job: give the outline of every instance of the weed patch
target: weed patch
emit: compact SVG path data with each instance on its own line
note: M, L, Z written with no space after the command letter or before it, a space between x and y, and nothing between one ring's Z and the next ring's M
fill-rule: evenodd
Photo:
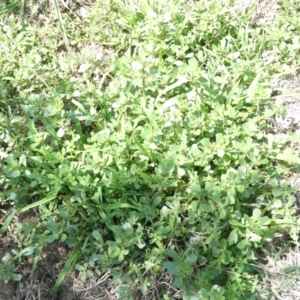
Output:
M184 1L125 3L121 1L97 1L84 20L68 18L58 14L60 27L37 26L10 15L0 33L0 61L2 66L0 88L0 206L3 219L0 231L4 234L15 216L34 209L38 214L35 222L17 223L13 230L20 250L13 250L2 258L0 274L5 280L20 280L20 275L13 273L13 263L33 255L33 273L38 256L47 243L61 242L72 250L52 290L54 295L67 274L75 268L83 280L109 273L119 299L130 299L137 288L145 296L163 270L171 279L171 285L181 299L254 299L261 288L259 272L253 263L257 260L257 252L270 242L278 232L285 232L293 242L298 240L299 222L293 207L296 199L286 178L299 165L300 159L296 138L292 135L277 136L272 133L269 123L271 117L283 115L283 108L273 95L271 81L280 76L292 75L298 70L290 55L299 43L291 37L298 28L295 24L280 30L280 19L274 28L251 26L250 15L239 16L227 5L221 6L215 1L200 1L189 5ZM93 54L83 61L79 49L92 42L102 45L109 57ZM276 63L267 65L262 57L266 49L277 58ZM164 286L159 289L159 299L170 299Z

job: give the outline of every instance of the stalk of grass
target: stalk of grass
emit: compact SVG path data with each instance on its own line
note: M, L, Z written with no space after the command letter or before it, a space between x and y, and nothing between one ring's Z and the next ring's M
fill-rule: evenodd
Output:
M70 55L70 49L69 42L63 20L59 7L58 1L56 0L54 0L55 5L58 19L59 21L59 27L62 34L64 43L67 50Z
M0 12L0 16L2 16L6 15L10 13L17 7L22 3L22 0L17 0L9 4L3 4L0 6L4 5L4 7L1 7Z
M42 205L44 205L48 203L57 198L57 193L54 193L54 194L43 199L35 202L24 207L18 210L19 213L21 213L29 210L33 208L38 207Z
M4 234L7 230L7 229L13 218L17 212L17 209L12 209L5 221L0 230L0 234Z
M79 244L74 250L72 254L70 256L64 267L60 273L51 292L51 296L52 296L57 293L57 292L63 281L63 280L65 277L67 275L73 270L75 265L77 261L78 260L80 247L81 245Z

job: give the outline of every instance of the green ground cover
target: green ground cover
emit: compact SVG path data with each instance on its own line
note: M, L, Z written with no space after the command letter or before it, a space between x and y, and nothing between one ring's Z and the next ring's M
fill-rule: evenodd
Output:
M257 299L257 292L262 289L261 272L254 266L260 250L273 241L275 234L286 233L285 240L296 243L299 238L299 223L294 206L296 199L285 178L300 165L298 137L294 134L275 135L269 118L283 115L284 109L276 96L283 91L273 89L273 84L277 79L297 74L299 66L299 12L282 2L282 13L273 26L257 26L250 22L253 11L240 15L228 4L221 5L216 1L99 1L95 2L84 18L76 16L56 6L55 19L35 9L26 13L18 7L10 11L14 3L1 4L0 61L0 184L1 234L5 234L15 218L26 213L34 216L25 223L16 222L13 228L18 247L4 257L0 266L0 275L5 281L22 279L15 271L15 265L28 257L32 258L32 273L35 269L39 254L45 244L60 240L73 250L53 289L55 294L65 275L74 268L79 271L82 279L109 272L121 299L130 299L132 290L138 288L145 294L162 273L172 277L172 289L179 291L182 299ZM170 299L166 289L159 288L160 299ZM95 55L89 50L91 45L98 47ZM262 58L267 50L270 63Z

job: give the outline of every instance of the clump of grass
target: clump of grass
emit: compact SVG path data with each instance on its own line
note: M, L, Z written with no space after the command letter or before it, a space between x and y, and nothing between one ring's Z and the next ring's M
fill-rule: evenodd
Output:
M83 279L105 272L111 274L120 299L129 299L137 285L145 296L162 270L172 278L172 286L183 299L241 299L254 297L261 287L259 274L253 265L257 251L271 241L276 232L286 231L292 240L297 240L299 226L292 206L295 201L285 177L300 160L293 139L288 136L283 139L269 133L268 118L283 112L272 98L271 79L295 70L294 62L286 57L294 50L290 40L293 31L278 32L279 28L252 28L247 16L236 16L228 5L220 6L214 1L188 4L183 1L170 1L164 4L147 2L130 3L97 1L85 21L66 19L61 39L61 28L39 27L10 18L5 20L7 30L0 32L1 90L0 115L1 126L0 147L1 186L0 203L6 219L0 233L7 229L14 215L36 208L40 213L35 222L17 226L15 231L21 251L13 253L16 260L42 250L43 245L59 240L73 250L53 289L55 294L66 274L75 268ZM101 59L82 64L82 57L69 47L69 55L64 55L61 46L68 38L68 44L81 48L86 43L97 42L112 49L109 66L99 74ZM279 64L267 65L261 57L265 49L276 52ZM165 288L161 288L159 298L169 299ZM283 43L285 52L277 52ZM289 68L282 71L281 64Z

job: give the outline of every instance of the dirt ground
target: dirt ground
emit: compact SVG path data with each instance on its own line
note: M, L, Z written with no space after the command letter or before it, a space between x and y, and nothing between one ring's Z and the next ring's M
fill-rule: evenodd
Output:
M33 277L30 276L31 270L31 261L29 260L21 264L15 272L22 274L23 278L20 282L12 282L5 284L0 278L0 300L96 300L110 300L118 298L108 277L96 278L92 278L86 282L82 282L75 271L66 277L59 291L55 296L51 297L50 293L59 274L69 256L70 252L63 244L55 242L46 246L43 250L38 263L37 269ZM282 281L281 274L277 274L276 270L284 265L289 266L300 266L300 250L296 247L292 249L286 249L278 260L276 266L270 261L266 261L266 275L272 279L269 288L281 291L275 299L293 300L300 299L300 275L298 288L293 287L289 292L284 291L280 285ZM300 133L300 98L296 96L290 96L283 99L287 109L287 114L285 118L281 120L276 120L277 131L282 132L291 131ZM257 23L266 22L271 23L276 18L278 6L277 5L278 0L262 0L257 4L255 15L252 21ZM289 88L299 94L300 88L300 76L294 78L284 79L275 83L275 87L282 88ZM9 251L15 247L13 240L13 234L0 237L0 259ZM259 1L247 0L236 0L236 6L241 13L245 11L253 4ZM295 174L291 181L296 184L300 182L298 174ZM136 294L135 299L155 299ZM262 299L268 299L262 294Z
M0 300L71 300L114 299L114 293L107 277L99 278L94 278L84 283L78 277L76 272L72 272L64 281L61 287L56 295L52 297L50 295L55 282L69 255L68 249L60 243L55 242L46 246L41 255L36 272L32 278L30 277L31 269L31 261L28 261L19 266L17 271L23 275L23 279L19 282L11 282L6 284L0 279ZM0 238L0 257L12 247L13 243L10 239Z

